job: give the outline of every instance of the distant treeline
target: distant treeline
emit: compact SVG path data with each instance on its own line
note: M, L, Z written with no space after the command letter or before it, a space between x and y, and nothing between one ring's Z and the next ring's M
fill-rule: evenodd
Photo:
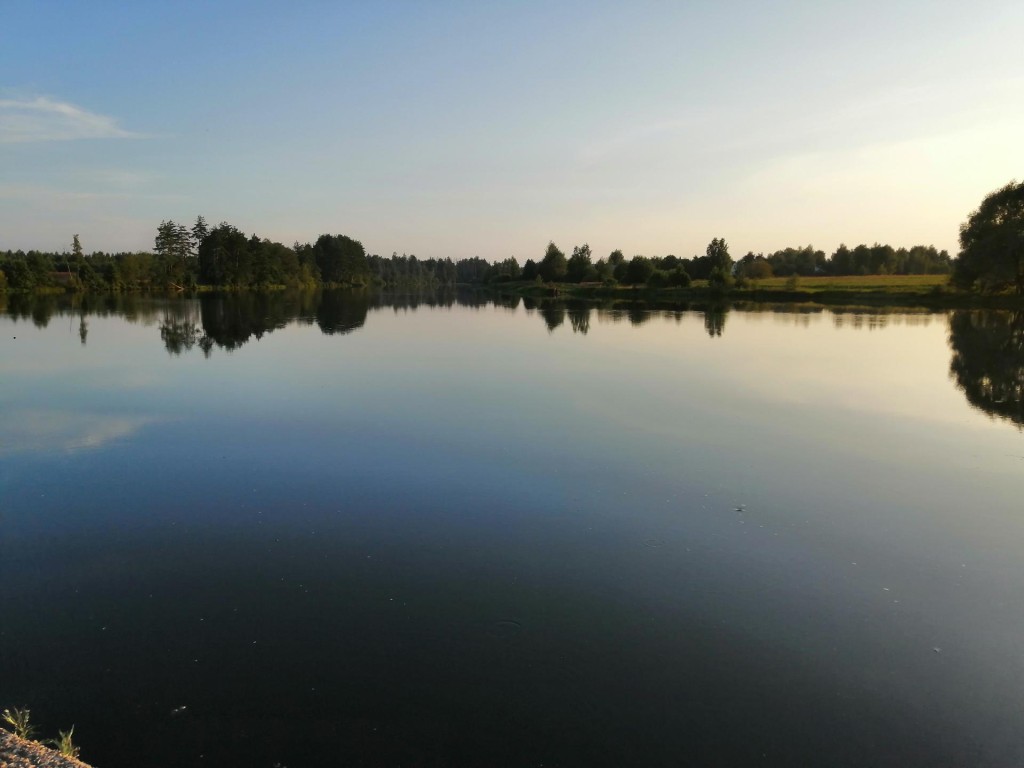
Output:
M471 259L474 282L501 282L539 279L545 282L601 282L607 284L647 285L653 287L687 286L694 280L707 280L724 284L769 278L775 276L813 276L949 274L953 266L949 253L929 246L896 249L888 245L859 245L852 249L843 244L830 256L810 246L784 249L768 254L750 252L734 263L724 239L715 238L708 246L704 254L684 259L674 255L649 257L638 255L628 260L619 249L595 261L589 245L576 246L568 258L554 243L550 243L541 261L527 260L521 267L514 258L490 264L480 259Z
M0 251L0 290L37 291L60 289L116 292L196 288L200 286L243 288L338 286L349 287L382 286L432 288L453 285L459 282L475 282L476 264L445 259L418 260L415 256L393 255L389 258L366 254L362 243L344 235L321 235L314 243L286 245L253 235L248 237L226 222L210 229L201 216L191 228L172 221L162 222L156 234L154 252L85 253L76 234L70 252Z
M724 284L793 275L946 274L953 263L948 253L927 245L896 249L887 245L859 245L852 249L842 245L830 256L810 246L780 250L766 255L749 253L734 263L724 240L715 238L704 253L691 258L634 256L628 260L620 249L595 260L588 244L577 246L568 257L552 242L539 260L527 259L522 265L513 257L491 263L478 257L455 261L449 258L423 260L395 253L390 258L367 254L362 243L342 234L323 234L313 243L286 245L253 235L248 236L226 222L210 229L201 215L191 228L173 221L160 222L153 252L85 253L76 234L68 251L59 253L35 251L0 251L0 291L44 291L54 289L94 291L186 290L202 286L248 288L331 286L360 287L367 286L433 288L455 285L528 281L646 285L653 288L688 286L694 279Z

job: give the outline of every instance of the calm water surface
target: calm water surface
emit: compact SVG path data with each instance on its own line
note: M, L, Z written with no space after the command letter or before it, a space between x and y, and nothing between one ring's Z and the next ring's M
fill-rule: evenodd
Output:
M64 299L9 303L0 321L0 706L29 706L47 736L74 723L84 758L100 766L678 766L682 765L1007 766L1024 764L1024 335L1022 318L1010 315L623 309L443 299L426 303L363 296L278 294L170 300L120 298L73 306Z

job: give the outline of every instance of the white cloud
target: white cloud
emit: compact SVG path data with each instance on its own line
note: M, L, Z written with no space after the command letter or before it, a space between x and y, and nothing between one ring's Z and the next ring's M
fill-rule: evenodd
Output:
M142 138L142 135L127 131L119 127L114 118L90 112L69 103L56 101L44 96L29 100L0 99L0 143L15 143L112 138Z

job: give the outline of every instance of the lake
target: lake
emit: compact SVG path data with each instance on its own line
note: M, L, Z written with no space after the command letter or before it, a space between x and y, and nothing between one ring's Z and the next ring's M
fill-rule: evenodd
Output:
M202 766L938 766L1010 766L1024 761L1024 317L997 313L864 312L785 307L591 306L450 293L425 296L276 293L179 298L8 298L0 326L0 707L27 706L46 737L73 724L83 759L102 768Z

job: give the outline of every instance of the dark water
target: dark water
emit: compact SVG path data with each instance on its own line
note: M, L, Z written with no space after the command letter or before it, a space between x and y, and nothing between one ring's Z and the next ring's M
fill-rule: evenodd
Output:
M178 300L8 301L0 332L0 706L28 706L47 736L73 723L85 759L100 766L733 766L1009 766L1024 763L1024 320L993 313L928 314L607 308L436 297L428 301L361 296L276 294Z

